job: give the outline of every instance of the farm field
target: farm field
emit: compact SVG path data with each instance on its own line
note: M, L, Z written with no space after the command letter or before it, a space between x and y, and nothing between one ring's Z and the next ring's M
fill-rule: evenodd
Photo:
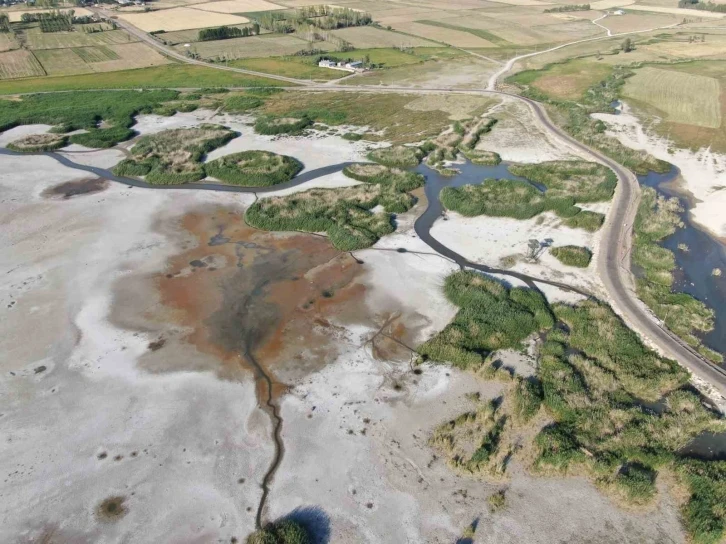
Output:
M200 29L188 29L190 30L185 30L169 32L165 32L156 36L157 39L168 45L175 45L187 43L198 42ZM251 24L242 24L238 25L226 25L232 28L240 28L251 27ZM267 34L271 32L264 29L260 29L260 34Z
M612 70L611 66L590 60L573 60L565 63L553 64L543 71L526 71L518 73L510 78L512 82L525 85L530 85L547 95L557 99L578 100L590 86L606 78Z
M79 30L72 32L61 32L43 33L38 26L34 26L26 30L22 31L28 48L33 50L44 49L53 49L102 45L121 44L139 41L123 30L112 30L101 32L87 33Z
M255 76L217 70L200 66L176 64L170 64L148 68L110 72L57 77L32 77L44 75L42 68L33 55L25 51L20 52L29 54L37 67L35 73L29 73L25 76L15 75L11 77L25 77L29 79L0 81L0 94L77 90L111 89L164 88L195 87L201 88L212 87L232 87L289 86L290 84ZM0 53L0 64L4 67L8 65L1 58L9 53Z
M231 59L291 55L306 48L308 43L291 35L268 34L268 35L200 42L194 43L190 50L205 59L213 59L225 57ZM327 42L318 42L315 47L330 50L335 48L334 44ZM174 47L182 53L186 48L182 46Z
M7 79L40 76L45 75L45 71L32 52L25 50L14 50L12 51L0 53L0 79Z
M248 18L227 14L223 14L184 7L141 13L125 13L118 16L142 30L149 32L162 30L167 31L172 31L203 28L225 25L236 25L249 22Z
M355 47L360 49L369 48L398 47L402 46L411 47L429 47L439 45L431 41L423 39L418 39L414 37L370 26L364 26L360 27L352 27L333 31L332 34L347 41Z
M39 50L34 53L48 76L54 76L86 73L93 71L73 49L49 49L45 50Z
M0 52L16 49L20 46L19 45L16 40L14 34L8 33L0 33Z
M677 15L665 14L658 14L642 12L630 12L620 16L610 16L598 22L602 25L608 28L614 33L630 32L634 31L645 30L680 23L683 19Z
M475 48L487 48L496 47L496 44L463 30L452 30L449 28L443 28L439 26L434 26L421 22L402 22L391 25L395 30L421 37L441 43L445 43L454 47Z
M236 13L244 13L276 10L287 9L284 6L262 0L219 0L221 1L203 3L195 5L195 9L231 14Z
M719 80L711 77L652 67L645 67L636 71L635 75L628 79L622 93L625 98L634 99L655 108L664 114L666 121L716 129L721 126L720 94L721 90Z
M28 13L34 14L39 13L47 13L55 11L57 9L35 9L33 10L12 10L4 11L8 14L10 22L20 22L23 14ZM69 7L60 8L62 11L73 10L76 17L87 16L92 15L92 12L84 8L74 7L69 6Z

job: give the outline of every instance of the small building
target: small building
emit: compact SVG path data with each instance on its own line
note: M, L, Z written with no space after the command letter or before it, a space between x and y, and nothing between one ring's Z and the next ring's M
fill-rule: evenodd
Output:
M621 9L620 9L613 11L613 15L625 15L625 11Z
M318 65L319 67L328 68L333 68L337 67L337 63L333 61L327 59L324 59L320 60Z
M362 61L353 61L355 62L350 62L345 65L346 68L356 71L363 70L364 66L364 65Z

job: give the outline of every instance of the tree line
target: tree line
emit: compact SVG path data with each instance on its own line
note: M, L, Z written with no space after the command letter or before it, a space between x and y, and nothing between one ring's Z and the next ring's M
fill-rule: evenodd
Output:
M726 4L720 4L708 1L704 2L700 2L699 0L680 0L677 7L683 8L707 11L726 13Z
M557 7L544 10L544 13L554 13L574 11L590 11L590 4L582 4L580 5L565 5Z
M234 27L224 26L213 28L201 29L198 34L198 41L205 41L220 40L240 37L246 37L260 34L260 25L257 23L253 23L252 27Z

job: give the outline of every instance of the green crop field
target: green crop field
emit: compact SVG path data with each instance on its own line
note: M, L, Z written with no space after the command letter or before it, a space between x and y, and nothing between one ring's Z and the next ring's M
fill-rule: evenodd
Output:
M59 77L32 78L15 81L0 81L0 94L8 94L51 91L107 89L162 88L250 87L271 86L289 86L290 84L259 77L222 71L200 66L172 64L155 67L122 71ZM29 51L18 51L30 55L37 67L37 73L28 73L25 77L44 74L42 68ZM0 65L4 70L7 66L3 59L9 53L0 53ZM7 77L0 71L0 78Z
M655 108L664 113L667 121L692 125L708 128L719 128L721 124L720 96L721 88L718 79L696 74L688 74L672 70L650 67L645 67L636 71L635 75L627 80L623 93L625 97L637 100Z
M265 35L194 43L190 50L205 59L214 59L224 57L231 59L291 55L299 51L306 49L308 42L290 35L269 34ZM318 42L315 47L326 49L333 49L334 45L328 42ZM187 50L182 46L176 46L175 50L183 51Z
M530 85L549 96L557 99L574 100L580 99L589 87L606 78L612 72L612 67L605 64L599 64L591 60L582 60L578 59L562 63L552 64L541 70L529 70L521 72L511 77L509 81L522 85Z
M289 77L301 79L310 79L327 81L340 78L348 74L346 72L318 67L316 64L313 64L314 59L307 57L270 57L268 58L254 58L231 61L229 65L241 68Z
M16 78L39 76L45 75L45 71L32 52L25 50L15 50L7 52L0 53L0 80Z

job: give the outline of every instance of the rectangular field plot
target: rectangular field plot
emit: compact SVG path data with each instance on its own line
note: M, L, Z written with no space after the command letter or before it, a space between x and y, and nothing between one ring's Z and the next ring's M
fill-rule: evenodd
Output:
M14 34L4 32L0 34L0 52L7 51L19 48L19 45L16 40Z
M116 52L104 46L100 46L96 47L92 47L74 48L73 50L84 62L89 63L103 62L113 60L117 60L121 57Z
M212 41L198 42L193 45L191 49L203 58L212 59L226 57L230 59L291 55L307 47L308 42L288 35L268 35ZM316 42L315 48L331 50L335 46L328 42ZM181 46L175 46L177 50L182 51L186 48Z
M32 52L25 50L16 50L12 51L0 53L0 79L8 79L38 76L44 76L45 72L40 64Z
M107 45L124 43L128 43L138 40L122 30L114 30L102 32L88 33L80 31L64 32L42 33L38 27L28 29L25 33L26 43L28 48L33 50L44 49L54 49L74 47L82 47L100 45Z
M52 76L78 74L87 73L92 71L90 67L84 62L82 58L71 49L55 49L51 50L39 50L34 53L47 74Z
M287 9L286 7L262 0L222 0L219 1L197 4L193 7L196 9L221 13L246 13L263 11L280 10Z
M705 76L649 67L645 67L636 71L635 75L628 79L623 92L624 96L635 99L654 107L665 113L668 121L710 128L719 128L721 124L721 113L719 100L720 92L720 85L717 79Z
M473 48L487 48L498 47L492 42L481 38L464 30L459 31L438 26L434 26L420 22L409 22L407 23L396 23L392 25L394 29L410 34L426 38L441 43L445 43L456 47Z
M119 16L133 25L147 32L162 30L167 31L172 31L241 24L249 22L247 18L234 15L218 13L183 7L165 10L161 10L143 13L125 13Z
M164 65L171 63L168 59L149 46L139 42L127 44L110 45L105 48L108 49L111 56L115 55L117 57L104 60L96 60L89 64L90 69L96 72L104 72L131 69L142 68Z
M26 10L8 11L7 13L9 17L10 22L20 22L21 18L24 13L29 13L33 14L40 13L45 13L57 11L57 9L37 9L35 10ZM92 15L92 12L83 8L73 7L71 8L74 12L74 16L79 17ZM61 9L61 11L69 11L65 9Z
M168 45L175 45L194 42L198 41L200 29L189 29L191 30L186 30L171 32L167 32L157 35L158 38ZM227 25L233 28L240 28L251 27L251 24L243 24L239 25ZM260 34L268 34L271 32L264 29L260 29Z
M397 47L403 45L410 47L428 47L437 46L438 44L427 40L405 35L369 26L363 26L336 30L331 33L351 43L355 48L374 48Z

